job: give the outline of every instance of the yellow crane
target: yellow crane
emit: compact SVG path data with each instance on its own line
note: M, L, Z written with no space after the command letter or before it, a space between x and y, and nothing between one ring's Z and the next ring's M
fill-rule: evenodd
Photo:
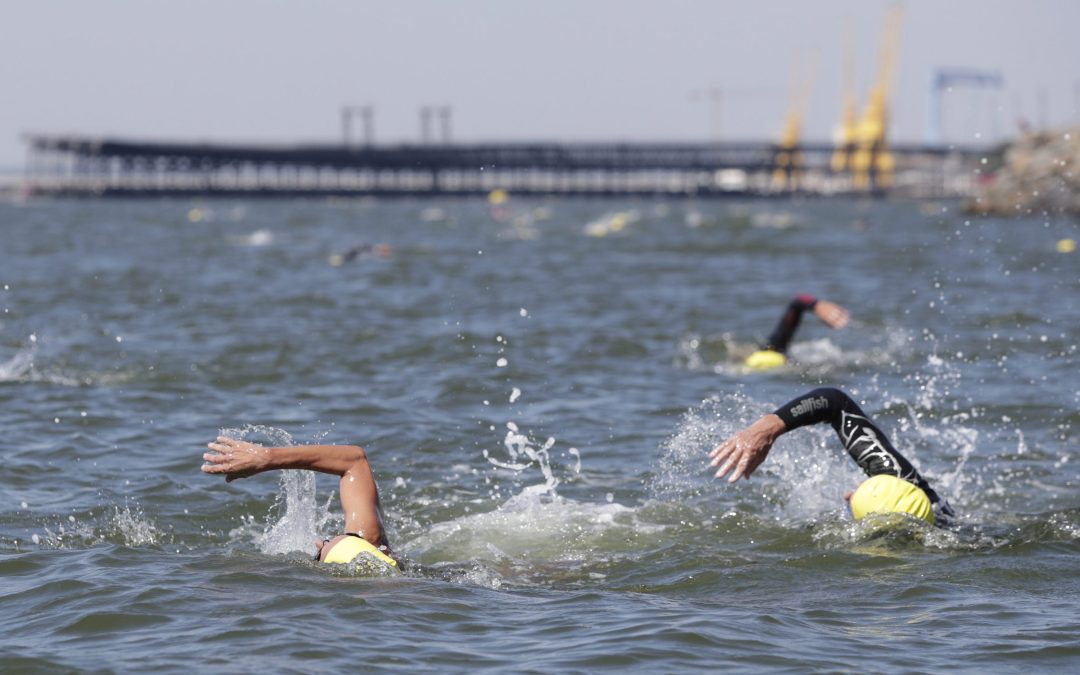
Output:
M845 23L845 46L843 79L844 83L844 98L842 108L840 125L836 135L836 147L831 158L830 167L833 173L844 173L850 169L851 157L854 152L857 132L857 109L855 89L853 31L852 24L850 18Z
M803 161L800 145L802 126L813 80L814 64L812 58L806 62L807 71L804 75L800 69L800 60L797 54L792 69L791 96L791 103L782 133L774 154L772 181L773 189L797 189L801 181Z
M870 92L864 113L856 128L855 148L851 158L851 169L853 176L853 186L860 190L890 187L896 162L887 147L888 105L899 39L902 10L899 6L893 6L888 10L880 48L876 83Z

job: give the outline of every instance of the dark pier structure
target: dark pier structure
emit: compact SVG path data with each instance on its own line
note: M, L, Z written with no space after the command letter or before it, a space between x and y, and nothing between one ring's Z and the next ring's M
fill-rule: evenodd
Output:
M798 180L776 185L778 147L771 143L425 143L413 145L313 145L279 146L151 142L76 136L27 134L28 149L23 191L31 195L135 197L152 196L431 196L487 194L494 190L536 195L593 195L723 196L730 195L844 194L855 192L850 175L830 172L831 144L808 144L799 146L802 163ZM992 152L988 149L897 145L889 148L896 159L895 177L887 191L926 196L961 196L971 190L980 160Z

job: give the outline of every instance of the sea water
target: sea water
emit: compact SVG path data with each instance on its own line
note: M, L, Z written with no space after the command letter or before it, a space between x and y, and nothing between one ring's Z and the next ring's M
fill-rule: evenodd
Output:
M1077 457L1080 256L1055 252L1055 241L1078 235L1076 222L1047 214L1005 219L973 218L952 202L519 199L493 214L482 199L431 201L35 201L0 204L0 632L2 670L304 671L322 670L553 671L818 670L822 671L1063 670L1080 663L1080 461ZM951 530L850 522L841 498L861 477L827 426L785 435L752 479L734 485L711 479L706 453L729 434L796 395L823 384L851 392L961 516ZM312 563L313 540L342 530L334 477L290 471L226 482L199 472L206 443L222 432L267 444L348 443L364 445L378 478L390 541L408 565L404 575ZM740 364L799 291L847 306L853 322L838 332L805 315L786 368L748 373Z

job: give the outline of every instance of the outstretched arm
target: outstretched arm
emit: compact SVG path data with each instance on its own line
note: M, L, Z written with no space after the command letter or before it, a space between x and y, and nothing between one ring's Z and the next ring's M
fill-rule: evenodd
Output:
M340 445L307 445L284 447L267 447L219 435L216 441L207 445L212 452L204 453L202 471L206 473L224 475L227 482L275 469L300 469L332 474L340 477L339 492L345 519L346 532L355 532L377 546L386 544L382 527L377 487L364 450L358 446Z
M909 481L925 491L933 504L946 516L953 515L952 509L930 486L909 461L893 447L888 438L847 394L834 387L823 387L811 391L790 401L725 441L711 452L711 466L719 468L716 473L717 479L734 469L728 480L733 482L744 476L748 477L766 457L775 439L790 430L806 425L827 422L834 428L848 453L867 475L890 474Z
M765 349L785 353L800 323L802 315L808 309L813 310L816 316L827 325L833 328L842 328L848 322L848 312L842 307L833 302L818 299L814 296L809 294L797 294L790 302L778 323L768 338Z

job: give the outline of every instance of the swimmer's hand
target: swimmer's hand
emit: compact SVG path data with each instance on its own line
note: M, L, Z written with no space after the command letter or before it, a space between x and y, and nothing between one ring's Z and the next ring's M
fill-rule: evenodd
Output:
M832 328L837 329L843 328L848 322L849 318L849 314L847 310L833 302L818 299L813 310L821 321Z
M748 427L734 434L709 453L711 467L719 467L715 474L715 478L721 478L729 471L734 469L727 481L734 482L743 477L748 478L765 459L776 439L786 431L783 421L774 413L764 416Z
M216 441L208 444L208 448L214 452L203 453L203 458L206 463L200 468L203 472L213 474L224 474L227 482L257 474L270 468L270 449L256 444L223 436L218 436Z

